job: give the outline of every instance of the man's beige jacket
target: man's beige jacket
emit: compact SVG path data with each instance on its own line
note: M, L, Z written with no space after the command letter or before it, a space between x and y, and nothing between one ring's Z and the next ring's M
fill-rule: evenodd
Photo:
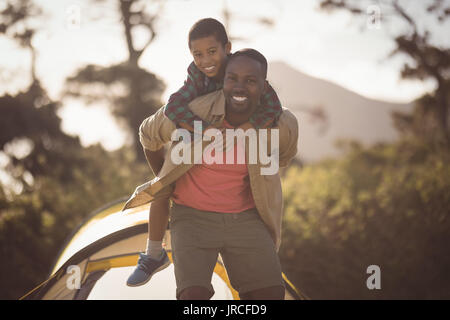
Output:
M279 172L272 175L261 175L261 168L270 166L260 164L259 156L255 164L251 164L247 161L251 189L257 210L270 233L278 250L281 240L281 225L283 206L281 183ZM201 144L203 148L211 142L199 140L190 143L192 154L190 164L174 164L170 155L176 144L185 142L173 142L166 155L162 169L156 178L138 187L126 204L123 210L139 206L163 197L169 196L173 190L175 181L196 164L194 156L201 156L193 150ZM164 115L164 106L154 114L143 121L139 130L140 141L144 148L155 151L172 141L172 134L176 129L175 124ZM284 108L276 126L268 130L279 129L279 149L272 150L272 152L279 152L279 167L285 167L297 153L298 125L296 117L288 110ZM222 89L197 98L189 104L190 109L197 115L214 126L220 128L225 117L225 100ZM264 146L271 154L271 135L269 130L266 140L269 146ZM246 159L249 159L249 147L246 143ZM244 131L247 126L243 125ZM260 142L258 139L258 149Z

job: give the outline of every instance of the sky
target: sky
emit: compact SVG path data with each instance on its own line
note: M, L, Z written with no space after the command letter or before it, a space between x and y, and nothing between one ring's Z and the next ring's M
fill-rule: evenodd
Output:
M156 25L157 36L141 57L140 66L154 73L166 83L163 101L181 86L186 76L186 68L192 60L187 44L187 34L191 25L201 18L210 17L223 21L222 11L225 4L234 16L227 31L232 36L246 38L233 42L232 51L247 47L252 47L262 52L269 61L284 61L296 69L311 76L328 80L367 97L386 101L409 102L433 88L433 84L400 80L399 71L405 59L399 56L387 59L394 46L392 36L405 28L400 22L368 24L365 17L359 20L344 12L327 13L318 9L319 0L284 0L280 1L260 0L166 0ZM117 8L117 1L106 0L95 3L91 0L34 0L45 12L45 23L37 21L40 30L33 39L33 44L38 52L36 73L52 99L60 100L65 79L86 64L110 65L127 59L126 45ZM100 142L109 150L120 148L127 139L115 122L105 105L98 104L88 107L78 101L66 99L59 113L63 120L63 129L70 134L79 135L84 145ZM29 80L30 56L28 52L20 49L13 41L0 37L0 94L7 92L13 93L28 86ZM271 29L255 23L258 17L267 17L276 22ZM408 11L412 13L420 10L421 1L406 0ZM138 30L135 35L138 44L146 42L146 31ZM441 30L433 34L437 42L450 42ZM380 6L381 14L385 9Z

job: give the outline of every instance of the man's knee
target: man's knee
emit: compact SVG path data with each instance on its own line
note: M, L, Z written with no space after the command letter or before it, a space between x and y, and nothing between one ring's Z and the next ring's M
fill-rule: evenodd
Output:
M240 294L240 298L243 300L284 300L285 296L285 288L282 286L271 286L273 287L268 287L254 290L243 294Z
M194 287L189 287L183 290L179 295L179 300L208 300L212 297L213 293L210 292L207 288L199 286L192 286Z

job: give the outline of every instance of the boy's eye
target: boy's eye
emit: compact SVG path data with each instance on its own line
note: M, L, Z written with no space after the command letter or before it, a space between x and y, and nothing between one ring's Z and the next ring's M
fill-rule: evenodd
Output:
M251 84L255 83L255 80L253 79L247 79L247 83Z
M212 55L216 53L216 50L214 49L210 50L209 49L209 54Z

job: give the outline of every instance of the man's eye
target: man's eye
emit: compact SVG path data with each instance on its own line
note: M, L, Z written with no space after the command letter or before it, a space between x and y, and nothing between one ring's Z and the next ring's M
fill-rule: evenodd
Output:
M194 57L199 58L201 57L201 54L194 54Z
M216 52L216 50L210 50L209 53L211 55L215 54Z
M255 80L251 79L247 79L247 83L251 84L255 83Z

